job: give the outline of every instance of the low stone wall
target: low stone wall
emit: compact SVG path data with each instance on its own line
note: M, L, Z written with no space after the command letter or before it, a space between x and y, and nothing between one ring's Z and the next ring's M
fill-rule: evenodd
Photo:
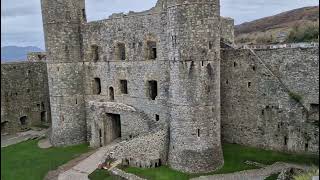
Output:
M133 174L127 173L117 168L114 168L110 170L110 173L115 176L119 176L118 180L119 179L128 180L146 180L144 179L139 177Z
M167 163L168 138L167 130L162 130L155 133L139 137L129 141L125 141L118 144L118 146L114 150L113 158L117 159L122 160L122 164L131 166L136 167L148 168L157 167L163 164Z

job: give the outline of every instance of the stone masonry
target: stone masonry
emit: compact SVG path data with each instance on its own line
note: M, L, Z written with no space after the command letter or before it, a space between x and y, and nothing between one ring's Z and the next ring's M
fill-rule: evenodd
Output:
M51 143L55 146L67 146L88 141L92 147L107 146L121 139L124 147L130 147L128 151L123 148L116 153L124 164L141 167L153 167L163 163L176 170L192 173L211 172L224 164L221 141L283 151L310 153L319 153L319 134L319 60L318 47L262 49L256 50L230 48L234 43L234 19L220 17L220 0L159 0L154 7L147 11L112 14L108 19L87 22L86 17L84 0L41 0L46 46L46 55L39 53L30 54L28 63L14 63L3 67L11 70L14 66L25 71L27 67L41 70L39 77L47 88L34 87L30 92L43 95L46 111L52 114L46 117L52 119L50 138ZM21 110L12 109L20 99L8 99L9 102L1 100L1 107L9 107L1 112L1 122L12 120L16 122L20 118L12 116ZM25 76L12 76L9 71L1 76L11 84L16 79L22 82ZM28 99L28 104L37 104L38 99ZM229 44L229 49L221 45ZM33 117L36 122L40 117ZM7 95L1 91L1 96ZM18 116L25 116L22 112Z

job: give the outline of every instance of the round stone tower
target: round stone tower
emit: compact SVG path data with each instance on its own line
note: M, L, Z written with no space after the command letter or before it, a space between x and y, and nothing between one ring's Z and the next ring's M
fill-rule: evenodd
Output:
M174 169L185 172L194 173L210 172L222 166L224 161L221 147L220 128L220 7L219 0L167 0L167 14L169 19L167 32L170 68L170 100L171 108L170 131L169 165Z
M86 127L84 101L83 82L84 73L83 66L81 25L86 21L85 10L85 0L41 0L46 49L47 53L47 64L49 87L52 121L52 125L50 137L51 143L55 146L60 146L71 145L81 143L86 141Z

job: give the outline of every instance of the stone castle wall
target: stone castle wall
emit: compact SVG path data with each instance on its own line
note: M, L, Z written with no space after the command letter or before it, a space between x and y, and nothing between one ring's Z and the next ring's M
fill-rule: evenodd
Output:
M96 119L91 117L100 109L92 110L88 102L110 102L126 104L135 108L137 112L115 112L107 108L103 113L113 113L120 114L121 118L121 137L124 139L130 139L149 131L153 128L160 127L166 129L168 124L169 116L168 100L169 78L168 72L169 66L167 62L166 35L164 29L166 25L165 15L162 11L160 4L147 12L112 15L109 19L87 23L83 28L84 52L85 89L88 139L90 140L92 120ZM149 95L149 81L157 81L157 95L154 100ZM121 91L121 80L127 80L127 93ZM150 57L150 43L156 50L157 57ZM101 92L97 93L95 79L99 79ZM121 47L124 52L124 60L121 60L119 53Z
M1 133L7 133L11 134L23 130L30 128L31 126L46 125L50 123L51 121L48 86L46 64L45 62L18 62L16 63L2 63L1 66Z
M248 50L224 50L222 54L221 75L222 131L222 139L227 142L248 145L268 149L297 152L306 152L315 153L319 152L319 88L319 59L318 48L297 48L293 49L255 50L256 54L261 58L261 62ZM296 99L302 98L301 103L296 102ZM290 96L288 92L292 92Z

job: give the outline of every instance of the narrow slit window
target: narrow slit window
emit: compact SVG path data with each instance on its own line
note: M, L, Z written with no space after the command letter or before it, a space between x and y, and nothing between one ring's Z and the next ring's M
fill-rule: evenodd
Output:
M128 85L127 80L120 80L120 89L122 94L128 94L128 89L127 85L127 83Z
M159 121L160 120L160 116L157 114L154 116L156 117L156 121Z
M109 96L111 101L114 101L114 88L113 87L109 87Z
M197 129L197 136L200 137L200 129Z
M148 94L149 98L152 98L150 99L155 100L158 95L158 85L157 81L151 80L153 81L148 81Z
M252 86L250 85L253 83L249 82L248 83L248 88Z
M101 94L101 82L100 78L94 78L94 90L93 88L94 94L98 95Z
M235 63L234 61L234 67L238 66L237 65L236 61Z
M309 143L305 143L305 151L308 151L309 145Z
M288 142L288 137L286 135L284 138L284 145L286 146Z

